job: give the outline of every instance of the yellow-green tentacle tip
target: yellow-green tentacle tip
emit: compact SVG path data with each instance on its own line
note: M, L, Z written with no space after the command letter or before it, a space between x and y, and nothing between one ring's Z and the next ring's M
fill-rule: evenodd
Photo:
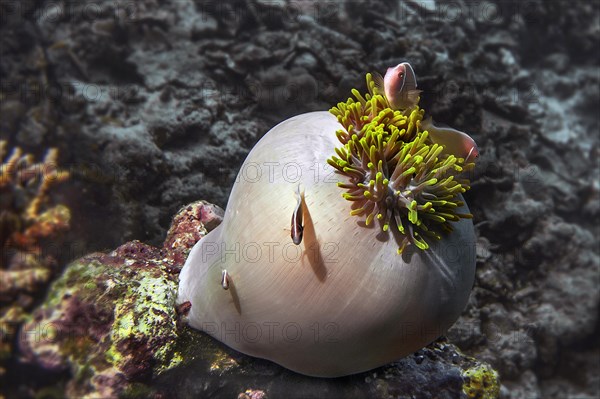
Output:
M402 253L409 244L426 251L430 246L428 240L441 240L444 234L452 230L451 224L463 218L472 218L471 214L456 212L463 204L459 196L470 188L470 183L462 172L472 169L473 163L466 164L464 159L443 153L445 146L431 143L427 132L420 129L424 111L417 104L413 109L393 110L385 95L377 90L372 74L366 74L367 92L362 94L354 88L351 92L353 97L332 107L330 111L344 128L335 133L341 145L327 162L346 179L337 186L346 191L342 196L358 206L349 213L354 216L365 217L365 224L378 223L383 231L394 231L404 237L397 253ZM394 223L397 229L388 229Z

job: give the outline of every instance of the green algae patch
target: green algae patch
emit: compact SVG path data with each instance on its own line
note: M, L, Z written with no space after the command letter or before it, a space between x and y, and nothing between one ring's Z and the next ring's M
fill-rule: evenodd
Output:
M498 373L486 364L478 363L477 365L464 371L463 375L465 382L463 385L463 391L469 399L495 399L499 397L500 386Z
M107 357L112 364L119 368L129 361L137 360L134 352L128 351L130 341L137 343L145 341L146 346L153 352L154 373L159 373L178 364L182 357L174 355L173 346L177 337L176 328L176 317L174 309L176 286L173 282L167 281L161 276L145 276L133 284L129 285L123 300L117 303L114 310L114 321L111 328L111 340L112 344L107 353Z
M71 263L60 278L52 285L46 300L25 326L25 352L51 370L69 370L73 378L67 389L68 396L84 397L93 393L111 397L128 389L137 392L151 379L180 363L182 356L176 352L175 346L178 336L175 303L177 288L176 278L170 273L173 261L158 249L136 242L131 242L108 254L92 254Z

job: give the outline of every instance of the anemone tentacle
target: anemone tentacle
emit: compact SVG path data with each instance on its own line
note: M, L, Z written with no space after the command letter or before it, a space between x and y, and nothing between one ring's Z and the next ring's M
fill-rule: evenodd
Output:
M368 92L363 95L356 89L351 90L355 99L350 98L329 110L343 127L335 133L342 146L335 148L335 153L327 162L348 180L337 184L346 191L341 195L351 203L351 215L364 216L366 226L377 220L383 231L387 231L393 224L403 237L397 252L402 253L409 244L423 250L430 248L427 241L434 239L440 240L443 233L452 231L452 223L464 218L472 218L471 214L457 213L456 209L464 205L459 196L470 188L468 178L457 178L464 172L473 168L474 163L466 163L464 159L443 153L444 146L432 143L427 132L419 128L425 111L417 105L413 109L393 110L385 96L377 89L371 74L366 74Z

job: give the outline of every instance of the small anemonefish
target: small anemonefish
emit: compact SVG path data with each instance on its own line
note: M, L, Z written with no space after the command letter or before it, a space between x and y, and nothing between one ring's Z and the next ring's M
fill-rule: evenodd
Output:
M222 272L221 285L224 290L228 290L229 286L229 275L226 269L225 268Z
M304 192L300 192L300 185L298 185L297 190L297 204L293 212L291 220L291 236L292 240L295 245L299 245L301 243L303 235L303 210L304 196Z
M402 110L411 109L415 107L418 101L420 92L417 88L416 76L410 64L405 62L393 67L388 68L384 78L379 74L374 74L376 86L383 91L393 110Z
M465 133L449 127L435 127L430 116L429 118L421 122L422 129L427 131L432 142L444 146L444 152L452 154L459 158L464 158L466 163L473 162L479 155L478 147L473 139Z
M388 68L384 78L380 74L375 74L375 79L376 85L379 89L383 88L383 92L393 110L401 110L412 109L417 105L419 98L420 90L417 90L417 85L415 73L409 63L404 62L392 68ZM456 157L465 159L466 164L471 162L480 155L476 143L468 134L449 127L438 127L434 125L432 119L429 118L421 122L422 130L428 131L430 140L434 143L444 146L444 152L455 155Z

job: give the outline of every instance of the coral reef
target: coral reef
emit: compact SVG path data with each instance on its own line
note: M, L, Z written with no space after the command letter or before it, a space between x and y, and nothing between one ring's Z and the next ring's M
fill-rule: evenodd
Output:
M222 210L201 200L181 209L174 219L169 235L161 249L136 242L130 242L107 254L91 254L71 263L60 278L53 284L45 301L22 330L22 360L47 372L67 371L60 384L66 397L177 397L181 398L208 397L268 398L273 397L301 398L340 397L350 398L404 396L416 395L420 398L497 398L499 384L495 373L486 364L464 355L453 345L442 339L401 360L369 372L337 379L312 378L296 374L268 361L248 357L225 346L207 335L183 325L175 307L176 283L181 264L177 260L191 249L196 240L221 222ZM20 393L30 397L44 390L44 385L31 384Z
M52 286L42 308L36 311L32 319L23 326L21 334L26 337L22 342L22 356L29 361L37 363L50 371L69 370L73 376L66 388L66 395L70 397L96 396L103 397L116 397L132 382L142 381L179 363L182 357L173 350L177 336L174 297L176 286L176 275L172 274L173 262L157 249L138 242L130 242L107 254L91 254L70 264L62 275Z
M75 165L97 171L102 180L83 172L78 200L86 220L93 220L80 235L88 238L94 250L115 247L134 238L159 245L169 227L170 219L180 206L200 197L224 207L241 163L262 132L290 115L331 107L362 79L364 71L384 71L387 66L408 60L419 73L422 106L436 119L473 134L481 151L471 189L465 195L479 236L476 284L468 307L448 337L466 353L491 363L501 377L504 398L596 398L600 392L599 363L600 308L598 230L600 211L598 119L600 50L597 2L561 0L477 2L465 1L369 1L309 2L246 0L235 2L150 1L121 3L110 0L96 0L94 8L78 2L3 2L0 29L2 85L0 89L0 136L16 145L57 146L63 156ZM254 387L248 385L231 396Z
M16 146L8 155L7 142L0 140L0 229L0 378L6 372L5 364L12 355L12 342L20 325L26 318L33 305L36 293L40 293L57 269L57 254L51 249L58 247L57 243L64 232L69 228L70 210L64 205L52 205L49 192L52 187L68 178L68 173L59 169L57 165L58 152L54 149L50 149L42 162L34 162L33 154L25 154Z
M72 262L52 285L48 296L21 330L21 353L24 361L43 367L46 372L69 371L71 378L64 388L68 397L96 396L113 397L126 393L132 395L147 392L144 383L181 363L182 357L177 341L179 335L175 302L179 269L191 246L206 233L206 226L218 225L221 219L222 211L213 205L200 201L181 209L174 219L173 225L162 250L136 241L130 242L109 253L94 253Z

